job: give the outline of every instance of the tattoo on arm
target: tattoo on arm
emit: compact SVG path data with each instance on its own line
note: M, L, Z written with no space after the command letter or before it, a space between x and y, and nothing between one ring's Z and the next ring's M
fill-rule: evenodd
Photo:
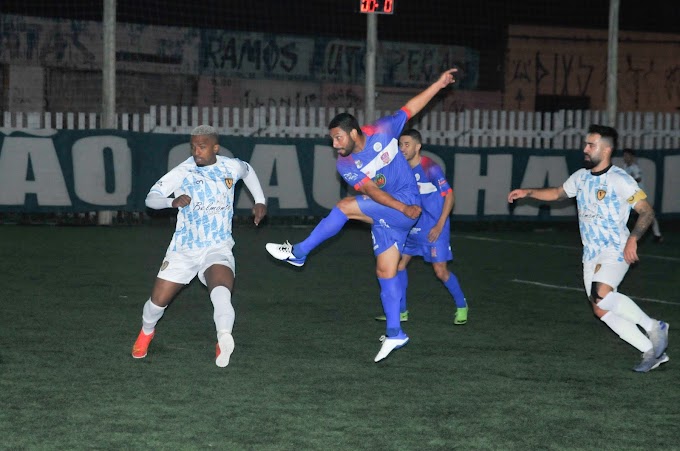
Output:
M631 235L635 237L639 241L653 222L655 215L653 210L651 206L645 201L643 205L640 201L640 207L635 209L638 212L639 216L636 222L632 231L631 230Z
M568 196L562 187L559 187L557 193L557 200L563 200L568 198Z

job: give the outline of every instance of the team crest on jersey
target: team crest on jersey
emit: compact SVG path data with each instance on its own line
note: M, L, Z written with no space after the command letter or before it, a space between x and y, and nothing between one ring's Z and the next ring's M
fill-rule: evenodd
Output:
M169 266L169 262L167 261L163 261L163 262L160 268L160 271L162 271L168 267Z
M225 181L225 183L228 189L231 189L234 183L233 178L226 178Z
M373 146L373 148L376 153L381 151L382 149L382 144L380 142L376 142Z
M606 195L606 190L602 189L599 189L597 192L597 199L601 201Z
M384 187L386 183L386 179L384 175L382 174L378 174L375 179L375 181L376 185L380 188Z
M416 181L420 181L420 174L416 173L415 176Z

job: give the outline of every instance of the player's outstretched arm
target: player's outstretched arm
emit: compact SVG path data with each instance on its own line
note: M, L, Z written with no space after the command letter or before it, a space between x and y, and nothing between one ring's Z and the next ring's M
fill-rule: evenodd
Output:
M515 200L529 197L538 200L549 202L564 199L568 197L562 186L558 187L540 188L519 189L515 189L508 194L508 202L512 204Z
M408 101L404 107L408 110L412 117L420 112L432 99L440 90L451 84L455 83L455 73L459 69L453 68L443 73L436 82L431 85L426 89Z

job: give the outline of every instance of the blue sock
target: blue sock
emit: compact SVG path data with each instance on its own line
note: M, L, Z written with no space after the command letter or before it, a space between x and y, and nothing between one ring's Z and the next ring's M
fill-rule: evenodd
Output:
M399 305L399 301L401 294L400 284L397 276L388 279L382 278L378 278L381 289L381 293L380 295L386 319L386 337L394 337L400 334L401 330L400 324Z
M328 215L320 221L305 240L293 246L293 254L298 258L306 257L311 251L324 241L340 232L345 223L348 221L348 217L337 207L334 207Z
M402 313L406 312L407 308L406 296L408 284L408 277L406 269L397 271L397 278L399 281L400 286L402 291L400 303L400 312Z
M453 273L449 272L449 278L444 284L452 296L455 302L457 308L462 308L467 307L466 299L461 288L458 280Z

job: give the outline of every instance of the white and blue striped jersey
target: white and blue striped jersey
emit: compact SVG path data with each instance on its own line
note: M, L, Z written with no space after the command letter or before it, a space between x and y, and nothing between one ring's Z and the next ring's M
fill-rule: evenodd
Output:
M613 165L603 171L594 173L586 169L581 169L572 174L563 185L564 192L571 198L576 197L581 238L583 245L583 262L591 261L606 249L614 250L618 255L617 261L624 261L623 250L630 233L627 227L627 223L631 209L637 201L646 198L646 194L639 187L636 181L620 168Z
M159 195L167 197L173 194L175 198L183 194L192 198L190 204L178 210L176 227L168 251L182 251L216 246L229 241L233 246L232 229L234 194L234 188L237 181L246 177L252 169L248 163L236 158L230 158L217 155L215 164L200 167L195 164L192 156L168 172L151 189L148 196Z

